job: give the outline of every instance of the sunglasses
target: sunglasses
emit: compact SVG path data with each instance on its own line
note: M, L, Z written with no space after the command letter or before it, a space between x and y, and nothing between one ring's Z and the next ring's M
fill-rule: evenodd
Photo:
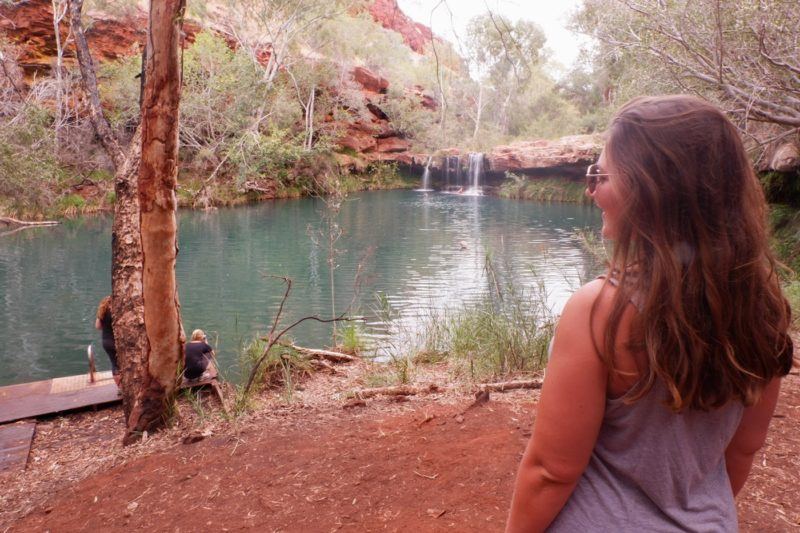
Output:
M588 166L586 173L586 186L590 194L595 192L599 179L600 178L608 178L610 174L603 172L601 167L597 164L593 164Z

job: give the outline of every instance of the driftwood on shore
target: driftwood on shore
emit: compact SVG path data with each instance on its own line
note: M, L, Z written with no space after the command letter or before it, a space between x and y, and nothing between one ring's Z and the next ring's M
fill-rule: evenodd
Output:
M279 342L278 344L298 352L316 359L322 359L336 363L345 363L357 361L359 358L355 356L338 352L327 350L308 348L289 343Z
M0 216L0 223L2 223L11 226L22 226L26 227L41 226L52 226L60 224L58 221L28 221L20 220L10 217Z
M444 392L450 387L443 387L435 384L431 384L427 386L418 386L404 385L355 390L350 396L354 398L363 400L377 396L411 396L419 394L426 394ZM533 379L531 380L523 380L491 383L477 384L477 390L487 392L502 392L523 389L539 389L542 385L542 379Z

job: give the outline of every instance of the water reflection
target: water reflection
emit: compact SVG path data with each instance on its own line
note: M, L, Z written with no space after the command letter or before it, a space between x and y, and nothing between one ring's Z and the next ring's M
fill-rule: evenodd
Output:
M382 336L397 328L380 321L373 310L374 293L385 293L404 328L411 328L428 309L454 307L476 299L491 285L484 268L489 254L501 278L511 275L520 286L533 287L542 278L547 284L549 303L558 309L580 280L588 276L588 261L573 233L576 228L598 225L598 215L588 207L562 204L548 205L481 197L395 191L351 195L341 208L338 219L344 233L336 243L335 308L341 311L353 303L352 312L366 316L373 335ZM231 365L239 345L258 331L266 332L284 292L281 281L269 276L291 276L294 288L285 312L284 324L310 314L330 315L332 306L327 243L310 239L308 232L319 228L324 202L314 199L269 202L246 208L224 209L212 213L181 212L177 272L185 330L203 328L217 344L222 366ZM4 339L0 360L4 369L0 383L5 384L85 372L85 345L92 342L100 349L92 318L99 299L110 291L110 219L94 218L18 233L0 240L0 338ZM320 347L330 343L330 326L307 322L291 334L298 343ZM361 288L354 300L356 274Z

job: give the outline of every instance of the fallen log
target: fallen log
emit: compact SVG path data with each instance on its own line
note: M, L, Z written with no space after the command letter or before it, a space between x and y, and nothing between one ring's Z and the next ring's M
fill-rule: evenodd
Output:
M279 342L278 344L314 358L324 359L332 362L339 363L354 362L359 360L358 357L334 351L308 348L289 343L285 343Z
M332 374L339 374L335 367L330 363L323 359L311 359L310 362L316 370L326 370Z
M525 380L504 382L492 383L488 383L479 385L479 389L482 391L499 392L522 389L540 389L542 385L542 379L534 379L532 380Z
M366 399L378 396L408 396L425 393L440 392L442 389L434 383L426 387L417 387L409 385L404 385L364 389L352 393L353 398Z
M0 216L0 222L8 225L25 226L50 226L57 225L60 223L57 221L25 221L16 219L9 217L4 217Z
M351 393L349 397L362 399L366 399L378 396L410 396L420 394L425 394L443 392L452 387L442 387L435 384L431 384L427 386L418 386L404 385L374 388L358 390ZM477 385L478 391L485 392L502 392L523 389L540 389L542 385L542 379L535 379L531 380L521 380L504 382L486 383Z
M256 183L251 181L247 181L243 183L242 189L244 193L254 192L262 194L266 194L270 195L275 193L274 189L268 189L260 186Z

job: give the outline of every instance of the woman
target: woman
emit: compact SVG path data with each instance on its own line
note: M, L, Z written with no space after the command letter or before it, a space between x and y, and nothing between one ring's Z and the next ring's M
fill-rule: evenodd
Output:
M791 314L776 277L776 261L767 246L766 205L762 191L734 125L717 108L692 96L640 97L626 104L612 121L603 153L587 174L587 193L602 211L603 235L615 243L607 275L580 288L565 305L554 339L531 440L520 464L507 531L737 531L735 497L745 482L755 453L763 444L779 392L780 380L792 367L792 345L787 333Z
M114 336L112 324L111 303L111 296L106 296L100 302L97 309L96 314L95 328L102 331L102 345L110 360L112 369L112 375L115 382L119 387L120 379L117 361Z
M207 367L210 360L213 355L213 350L211 346L206 343L207 338L202 329L195 329L192 333L190 342L186 343L185 348L185 366L184 375L187 380L196 380L201 377Z

